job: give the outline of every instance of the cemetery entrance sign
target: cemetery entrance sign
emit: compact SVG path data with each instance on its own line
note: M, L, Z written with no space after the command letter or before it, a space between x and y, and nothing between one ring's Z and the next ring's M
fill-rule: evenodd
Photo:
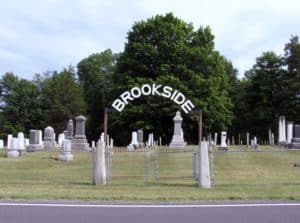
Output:
M146 96L155 95L164 97L169 99L173 101L177 104L180 105L182 110L186 113L188 113L195 107L193 103L188 99L179 91L169 86L165 86L158 84L145 84L140 87L134 87L129 90L122 93L117 99L113 101L112 106L115 109L120 112L122 111L129 102L134 100L142 96L142 95Z

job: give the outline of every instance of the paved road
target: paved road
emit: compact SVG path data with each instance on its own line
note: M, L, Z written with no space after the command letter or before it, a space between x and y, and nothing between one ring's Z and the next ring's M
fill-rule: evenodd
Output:
M120 223L161 223L159 222L184 223L202 222L207 223L257 223L261 222L266 223L300 223L300 203L268 204L239 204L195 205L108 205L64 204L11 203L0 203L0 222L3 223L91 223Z

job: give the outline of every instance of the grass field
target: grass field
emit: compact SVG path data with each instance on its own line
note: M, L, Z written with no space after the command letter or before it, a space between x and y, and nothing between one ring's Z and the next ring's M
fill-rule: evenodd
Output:
M51 199L94 200L118 200L141 201L187 201L233 199L291 199L300 200L300 168L294 167L294 163L300 163L300 151L277 150L272 152L268 147L259 152L241 152L232 147L232 152L214 152L215 187L208 189L198 188L192 178L192 164L191 153L159 153L157 162L159 179L155 181L155 162L153 153L151 157L151 168L150 177L146 178L146 157L144 152L115 152L113 158L113 174L112 179L106 186L96 187L91 185L90 168L90 152L74 152L74 161L68 162L61 162L57 160L59 151L27 153L25 156L14 159L7 159L5 151L0 151L0 199Z

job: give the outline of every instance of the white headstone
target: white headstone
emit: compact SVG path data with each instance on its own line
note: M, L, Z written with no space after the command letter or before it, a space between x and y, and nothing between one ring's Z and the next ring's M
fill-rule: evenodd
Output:
M64 133L60 133L58 136L58 143L59 147L62 147L62 144L65 139L65 134Z
M221 133L221 143L219 149L220 150L227 150L228 148L227 143L226 145L227 132L223 131Z
M292 141L293 135L293 122L289 122L288 120L287 125L287 142L289 145Z
M3 149L4 147L4 140L1 139L0 142L0 149Z
M202 165L199 165L199 182L198 181L199 187L207 188L210 188L211 186L210 167L209 162L208 147L208 143L202 141L200 145L200 148L198 148L199 159L199 163Z
M218 134L217 131L214 135L214 144L216 147L217 143L217 140Z
M128 148L129 151L131 151L138 148L139 143L138 142L137 136L137 132L133 131L135 132L132 132L131 139L131 141L127 148Z
M105 185L106 183L106 172L105 153L105 148L104 141L100 141L102 140L100 139L97 144L96 155L96 160L95 169L94 173L95 173L94 177L94 181L96 185L96 186Z
M13 137L10 133L8 136L7 134L7 149L10 149L11 143L11 141Z
M62 144L62 148L61 153L59 156L59 160L64 161L68 161L73 160L73 154L71 152L71 140L65 139Z
M24 134L21 132L19 132L18 135L18 150L25 150L25 143Z
M38 138L39 136L38 141L39 143L38 144L42 146L43 149L43 143L42 136L43 138L42 131L43 130L38 130L38 135L39 133Z
M286 143L286 123L285 116L280 116L279 119L279 129L278 133L279 131L278 137L279 137L278 139L279 145L285 145Z
M7 155L7 157L12 158L18 157L19 156L18 147L18 138L13 138L10 140L10 144L9 149Z

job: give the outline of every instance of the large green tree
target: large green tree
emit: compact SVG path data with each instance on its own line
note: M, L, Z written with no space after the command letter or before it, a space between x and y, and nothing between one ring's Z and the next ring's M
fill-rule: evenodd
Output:
M63 132L66 128L66 124L69 119L73 118L78 115L85 115L86 107L84 100L83 93L83 89L82 85L78 82L76 77L76 73L73 67L69 67L64 69L60 72L55 71L45 76L40 80L35 80L40 83L40 85L42 92L41 96L43 101L43 111L45 115L45 120L47 125L51 125L57 132Z
M37 85L30 81L23 79L21 79L12 73L6 73L0 81L0 85L1 93L0 97L1 105L1 124L0 131L1 137L5 137L7 133L8 134L16 134L20 131L27 133L26 130L33 128L41 128L44 124L44 115L42 111L42 103L40 95L40 89Z
M177 89L187 96L194 103L196 107L203 110L204 118L204 126L205 132L224 130L229 126L232 118L232 104L228 95L229 85L229 76L226 71L224 59L219 52L214 49L214 37L209 27L204 27L194 30L193 26L177 18L170 13L163 16L158 15L145 21L136 22L128 34L127 41L124 52L120 57L117 64L118 70L114 77L114 81L119 88L115 93L115 96L134 86L140 86L145 83L150 83L165 84ZM166 99L154 97L143 97L136 100L121 113L112 115L112 123L115 129L123 129L123 131L115 131L122 143L128 142L129 138L130 132L138 128L142 128L148 132L152 132L163 137L163 142L168 144L172 135L173 123L172 119L175 114L175 111L180 109L178 106ZM186 136L190 142L197 142L197 125L194 118L190 116L184 116L184 127Z
M287 73L282 82L283 86L283 90L282 94L284 95L282 106L284 110L282 114L287 116L288 119L300 124L300 45L298 36L293 36L290 40L290 42L286 44L284 49L285 53L283 59L284 59L284 63L287 67Z
M112 77L115 71L115 67L116 61L118 54L113 54L111 50L109 49L99 53L93 54L84 59L79 62L77 66L79 79L82 84L84 88L84 95L87 106L88 119L87 128L87 132L88 138L93 139L98 138L100 134L103 129L103 124L104 108L109 105L109 103L112 97L110 96L115 87L112 81Z
M278 117L282 114L282 105L283 101L282 92L283 88L282 79L286 75L286 71L283 68L282 58L273 52L266 52L256 59L256 63L251 70L246 72L242 87L241 92L238 98L241 103L242 107L239 107L239 117L237 117L239 123L243 123L243 126L240 125L240 131L248 131L262 139L267 139L269 128L276 132L277 128Z

